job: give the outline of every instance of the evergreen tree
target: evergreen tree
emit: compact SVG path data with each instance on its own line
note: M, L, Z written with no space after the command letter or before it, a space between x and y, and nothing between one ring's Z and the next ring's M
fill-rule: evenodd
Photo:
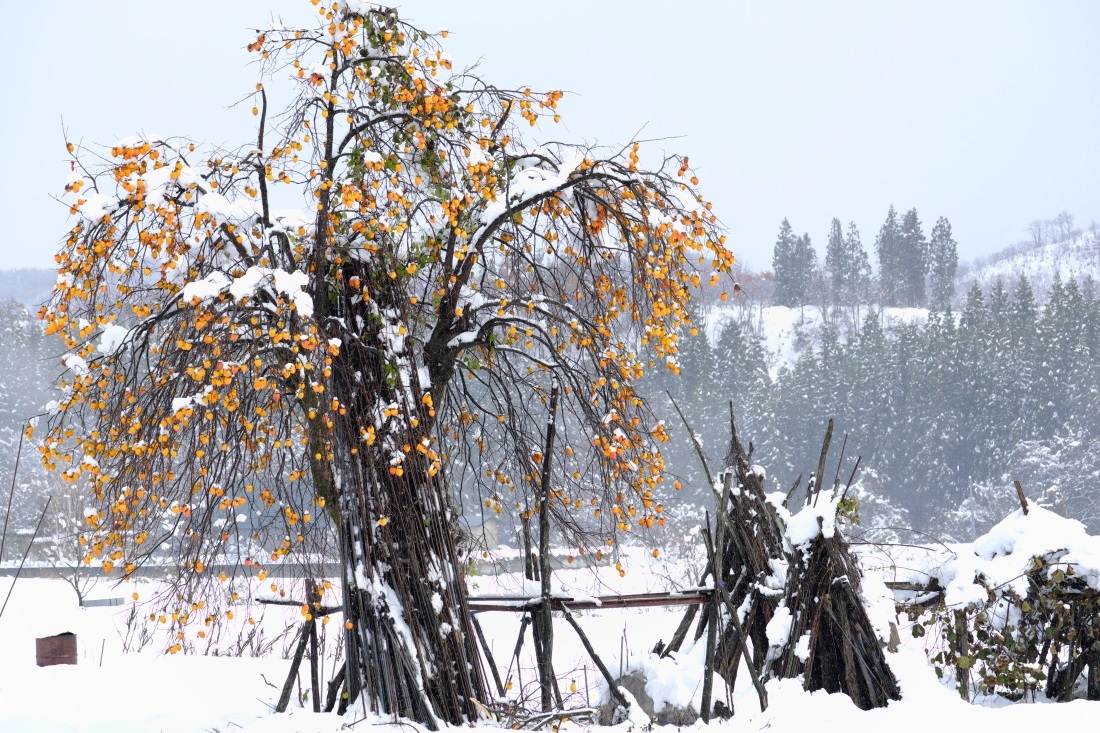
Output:
M985 445L983 453L988 470L994 470L1006 461L1013 446L1012 427L1019 413L1019 407L1014 398L1015 378L1011 370L1012 330L1012 311L1010 299L1002 279L998 277L988 297L982 368L987 378L988 398L981 404L983 421L980 429Z
M846 254L845 261L849 268L847 276L847 281L849 285L849 296L856 304L867 302L870 292L872 271L867 253L862 244L859 232L855 222L849 222L844 244Z
M823 375L820 362L812 349L807 349L800 356L792 367L781 367L778 381L783 386L773 391L771 403L772 421L767 436L765 457L774 477L787 487L797 474L804 471L806 466L815 465L820 452L821 442L828 419L828 405L822 405L821 387ZM804 473L803 486L807 477Z
M1076 391L1074 382L1077 375L1077 360L1080 355L1081 337L1088 332L1088 308L1083 294L1075 279L1071 279L1063 285L1056 272L1049 301L1040 324L1040 337L1041 369L1044 373L1050 398L1042 413L1044 432L1048 434L1058 431L1070 422L1076 407L1073 400Z
M962 442L960 430L960 415L958 411L960 368L955 352L957 344L957 328L954 315L949 308L943 312L932 312L918 341L919 367L913 375L917 398L911 405L911 437L913 448L909 454L909 467L905 474L913 483L919 496L917 504L928 509L947 494L957 501L960 485L955 457Z
M853 351L850 372L851 395L849 399L850 431L854 437L853 452L863 456L864 462L870 467L878 470L884 465L889 443L888 432L895 421L895 415L890 397L890 383L893 378L888 361L888 344L877 313L869 312L865 317Z
M984 475L980 459L982 434L980 414L989 397L984 356L987 346L986 340L987 314L984 297L980 285L974 284L969 291L960 319L958 349L960 368L959 401L956 407L960 414L969 416L962 428L962 440L953 462L959 467L960 474L964 479L979 478Z
M957 243L953 240L950 222L945 217L940 217L932 229L929 245L929 266L931 277L931 307L942 310L948 307L955 296L955 277L958 266Z
M1010 316L1010 346L1006 360L1012 380L1011 399L1015 412L1011 429L1013 445L1035 436L1037 428L1037 416L1041 414L1042 405L1049 402L1046 382L1039 378L1039 334L1038 329L1039 315L1033 291L1027 277L1021 273L1014 288Z
M1061 397L1061 424L1055 427L1059 429L1066 425L1079 426L1094 419L1097 385L1097 371L1093 369L1093 356L1096 352L1090 338L1090 314L1092 310L1083 290L1075 279L1071 279L1065 286L1064 296L1065 300L1058 327L1062 337L1056 354L1060 384L1059 393Z
M681 338L678 354L680 373L672 393L696 434L712 464L724 456L728 440L728 418L727 397L717 388L715 355L704 333L693 328L691 333L685 335ZM684 433L684 437L675 439L688 449L691 460L685 461L686 477L691 480L685 484L701 490L700 499L709 496L709 488L702 478L701 466L681 425L669 425L671 434ZM703 322L694 317L692 321Z
M772 386L768 370L765 349L761 339L731 318L719 329L713 350L717 390L723 409L728 401L732 401L740 433L749 440L759 442L762 436L767 397Z
M795 236L788 219L782 221L773 256L773 269L775 276L775 286L774 301L776 305L795 307L804 305L809 294L816 270L816 256L809 235Z
M797 237L793 234L793 230L788 220L784 218L781 224L777 240L774 249L772 267L775 277L774 304L792 307L798 305L801 298L800 284L794 258Z
M1082 329L1078 334L1077 342L1073 350L1072 370L1067 383L1069 412L1066 425L1088 434L1100 427L1100 386L1097 382L1097 370L1099 366L1096 353L1090 346L1086 330Z
M927 431L928 425L922 421L919 412L924 402L924 396L920 391L920 376L928 369L923 357L917 326L904 324L896 328L889 342L887 366L890 373L887 389L889 404L895 418L885 427L889 450L882 451L880 463L882 473L892 479L891 498L918 516L925 516L927 500L909 474L915 455L919 455L917 438Z
M850 295L849 275L851 266L848 260L849 255L839 219L833 218L831 224L826 248L825 267L828 277L833 302L838 304L844 302Z
M842 231L840 220L835 217L831 223L826 251L825 268L831 288L832 301L836 304L858 304L866 297L871 275L871 270L867 255L862 245L858 229L853 221L849 223L846 236Z
M805 233L796 240L792 259L797 283L797 305L802 306L806 304L811 294L817 271L817 258L809 233Z
M840 435L850 430L851 420L847 410L848 405L846 385L850 369L848 365L849 359L846 346L841 342L839 333L836 327L826 324L821 330L818 358L820 373L814 388L814 402L807 416L810 421L817 424L808 426L822 433L830 417L835 420L835 434Z
M1063 368L1061 355L1064 349L1065 335L1062 329L1064 321L1068 320L1065 289L1059 272L1056 268L1046 305L1039 320L1038 329L1038 355L1036 360L1037 378L1044 386L1044 390L1048 399L1040 404L1040 411L1035 418L1041 434L1050 434L1058 430L1065 422L1061 412L1064 393L1061 375Z
M1089 276L1082 285L1082 293L1085 299L1082 337L1087 344L1091 358L1090 362L1082 367L1083 387L1082 392L1087 394L1087 400L1078 408L1078 421L1086 431L1094 435L1100 435L1100 410L1097 406L1097 400L1100 393L1100 302L1097 298L1096 282Z
M900 233L901 280L903 301L908 307L919 307L925 305L925 278L928 272L928 242L922 230L916 209L912 208L904 215Z
M886 218L876 238L875 245L878 263L882 305L897 305L902 296L904 285L904 267L901 249L901 231L896 212L891 204Z

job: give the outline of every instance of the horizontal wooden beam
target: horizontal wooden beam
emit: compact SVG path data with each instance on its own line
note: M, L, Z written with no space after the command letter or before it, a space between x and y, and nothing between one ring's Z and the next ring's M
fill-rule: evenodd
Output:
M710 589L695 589L684 593L650 593L625 595L603 596L592 598L576 598L565 596L555 596L551 598L551 608L560 611L564 602L572 610L589 610L676 606L708 603L711 593ZM543 603L540 597L520 596L475 596L468 599L469 610L473 612L496 611L524 612L538 607Z
M285 599L268 599L257 597L253 600L261 604L300 607L307 604L303 603L305 602ZM310 605L310 614L313 616L325 616L343 612L343 606L323 606L316 608Z
M933 581L928 583L918 583L902 581L886 581L885 584L890 590L896 590L922 592L938 591L943 590L937 583Z

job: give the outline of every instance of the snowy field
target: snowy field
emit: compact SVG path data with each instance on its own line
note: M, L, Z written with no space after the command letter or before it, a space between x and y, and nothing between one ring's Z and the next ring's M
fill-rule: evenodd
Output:
M792 368L807 344L817 341L810 337L821 330L825 322L821 307L809 305L803 307L769 306L748 308L746 313L740 306L717 306L708 311L704 328L710 343L716 343L721 329L726 322L742 320L749 324L754 331L762 335L768 358L770 377L775 380L781 368ZM884 330L910 324L919 324L927 321L929 310L924 308L886 307L877 311ZM846 319L853 317L854 312L845 311L843 315ZM861 310L857 318L864 318L867 311ZM849 323L849 327L858 328L859 323Z
M289 669L295 631L301 620L299 608L243 604L215 640L191 654L164 654L174 640L162 634L147 640L142 651L124 653L124 645L135 646L137 619L153 612L155 583L97 584L90 594L92 599L122 598L122 606L79 608L71 587L61 580L21 579L14 587L7 610L0 619L0 731L36 733L70 731L148 732L249 731L253 733L325 732L348 729L373 730L386 725L407 732L416 726L371 717L353 709L344 716L312 713L308 694L308 661L303 664L289 714L271 712ZM762 713L746 673L739 674L737 688L727 694L736 713L731 720L711 725L716 730L802 733L809 730L880 731L1033 730L1081 725L1100 716L1100 704L1080 700L1065 704L1015 704L996 699L968 705L959 699L949 679L939 682L903 617L900 621L903 649L887 656L903 691L903 699L882 710L862 712L844 695L806 694L795 680L768 683L769 709ZM614 675L630 667L647 669L653 698L681 704L700 699L702 646L687 649L675 660L657 660L648 653L659 638L669 639L683 608L578 612L579 621ZM691 569L666 562L646 566L636 555L623 578L612 568L555 572L555 589L575 596L641 592L667 587L670 577L691 575ZM560 618L555 631L555 664L567 708L599 705L607 690L571 628ZM519 628L518 614L488 611L479 616L502 676L512 681L509 697L537 695L529 639L519 665L508 665ZM78 665L37 668L34 638L67 631L78 635ZM470 577L474 595L523 594L525 582L514 574L485 574ZM214 655L234 647L242 630L256 630L264 641L247 649L266 649L266 657ZM878 576L868 576L866 586L874 614L889 614L890 600ZM612 728L624 732L647 725L637 718ZM322 685L332 671L331 632ZM1 578L0 599L11 589L11 578ZM563 733L584 729L570 721L560 726ZM499 724L487 720L481 727L495 730ZM333 616L329 627L338 629L341 618ZM717 688L717 700L728 693Z

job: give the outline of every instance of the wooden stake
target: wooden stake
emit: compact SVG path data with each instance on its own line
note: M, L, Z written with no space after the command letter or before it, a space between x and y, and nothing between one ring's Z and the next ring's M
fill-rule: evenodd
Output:
M613 699L625 709L629 709L630 705L619 689L617 684L579 625L565 605L561 604L562 614L577 633L588 654L609 685L609 691Z
M471 623L474 629L480 645L489 665L498 693L498 697L504 698L505 694L505 689L500 677L498 669L491 651L486 641L481 625L475 614L471 614Z
M834 477L833 490L832 497L835 499L839 490L839 477L845 454L848 437L848 433L845 433L843 438L842 445Z
M969 656L968 622L966 609L958 609L954 612L955 622L956 650L959 657ZM969 665L965 667L956 664L956 675L960 697L966 702L970 702L970 680Z
M1021 484L1019 480L1015 480L1014 483L1018 498L1021 504L1025 516L1029 513L1029 506Z
M855 476L858 470L862 457L858 455L844 490L841 496L842 503L846 498Z
M309 630L309 649L311 668L311 691L313 712L321 713L320 686L320 676L318 646L318 637L316 624L312 623Z
M346 666L340 666L335 677L329 682L327 692L324 713L332 712L336 704L339 691L343 688L347 670Z
M828 451L830 446L834 425L834 420L830 417L818 464L814 487L813 504L816 506L818 496L820 495L823 483Z
M714 593L708 608L710 622L707 631L707 641L704 664L704 675L700 706L700 716L705 723L709 723L712 709L712 693L718 616L717 593ZM708 514L704 534L704 539L711 562L715 567L716 589L722 581L719 553L715 549L711 535L710 523Z
M320 663L318 651L318 635L316 623L312 623L309 628L309 649L311 672L311 691L313 712L321 712L320 689ZM305 582L306 596L308 600L312 619L316 618L312 613L319 608L321 595L316 584L312 578L307 578Z
M793 498L799 487L802 479L803 474L801 472L795 480L787 494L783 502L783 507L787 508L792 498Z
M551 389L546 435L540 478L541 482L539 520L539 558L542 598L536 617L538 663L540 676L542 705L544 712L552 710L555 699L561 708L561 696L557 686L552 664L553 646L553 622L551 600L551 588L552 574L550 552L551 459L554 446L556 430L556 417L559 394L559 387L555 377Z
M738 643L748 669L752 683L758 695L762 711L767 711L768 701L767 693L758 671L752 661L746 645L745 631L738 615L738 610L734 605L731 597L724 588L719 586L717 590L721 595L728 608L731 622L738 636ZM746 576L744 567L737 583L736 590Z
M304 623L292 662L290 670L281 692L276 708L276 712L286 712L300 665L302 661L309 638L310 628L315 622L311 619Z

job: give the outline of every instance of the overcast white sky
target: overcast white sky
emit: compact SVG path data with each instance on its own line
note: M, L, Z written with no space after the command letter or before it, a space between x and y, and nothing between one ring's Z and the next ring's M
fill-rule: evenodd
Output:
M625 142L643 127L643 138L678 137L661 145L689 155L729 232L734 253L750 267L769 267L779 220L788 216L797 231L809 231L821 253L831 217L857 222L869 251L889 205L918 209L927 231L941 214L951 220L964 260L992 252L1020 239L1028 222L1069 210L1082 226L1100 215L1100 62L1100 3L1090 0L979 0L747 2L564 0L542 3L495 0L407 0L398 6L425 30L451 29L449 52L458 67L480 60L482 73L497 84L567 89L563 113L570 136L608 144ZM248 29L277 16L289 24L312 22L314 10L307 0L142 0L57 0L2 3L5 39L0 48L6 113L0 118L0 134L5 142L0 179L0 267L49 266L58 241L68 227L66 210L51 200L67 176L61 120L74 140L108 143L138 131L228 143L251 139L249 110L227 108L252 88L255 72L243 47L253 39Z

